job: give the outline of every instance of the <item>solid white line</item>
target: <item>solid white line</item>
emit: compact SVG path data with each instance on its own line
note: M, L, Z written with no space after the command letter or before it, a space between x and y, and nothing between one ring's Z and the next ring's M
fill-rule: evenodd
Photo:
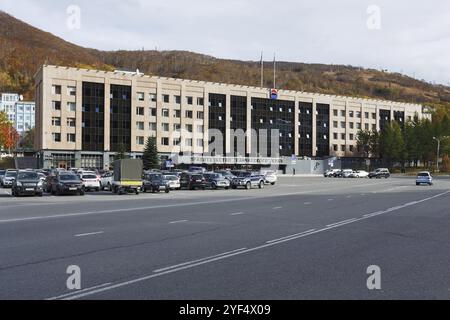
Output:
M74 235L74 237L81 237L93 235L102 234L105 232L103 231L100 231L96 232L86 233Z
M287 236L279 238L272 240L267 241L266 243L269 243L278 242L278 241L290 238L305 234L315 231L317 229L311 229L300 233L294 234Z
M238 215L242 215L245 213L243 212L238 212L234 213L229 214L232 216Z
M351 218L353 219L349 219L334 223L326 225L328 227L335 226L343 224L346 224L354 221L358 219L356 218Z
M185 265L158 273L115 284L110 286L99 288L89 292L82 293L68 297L67 300L72 300L81 298L103 292L129 285L137 283L168 274L180 271L213 262L226 259L235 256L259 250L297 239L319 233L342 226L342 224L338 224L304 234L269 243L252 248L216 257ZM450 193L450 189L448 191L417 201L418 204L441 196ZM356 219L348 223L369 219L371 217L363 217ZM396 210L409 206L412 204L406 204L403 206L398 206ZM386 210L382 213L392 212Z
M109 282L110 283L106 283L99 285L87 288L80 290L75 291L57 296L45 299L48 300L55 300L59 299L84 292L95 289L107 286L113 284Z
M125 212L158 209L173 207L180 207L201 205L208 204L213 204L260 199L276 197L281 197L295 195L309 194L322 191L331 191L336 189L319 189L317 190L311 190L291 193L267 195L261 196L245 197L216 200L195 202L191 203L170 204L151 206L128 208L103 210L95 211L81 212L62 214L58 214L43 216L35 216L23 218L4 219L0 221L0 223L8 223L35 220L40 220L60 218L78 217L80 216L110 213ZM370 184L350 186L346 189L365 187L363 186L377 186L390 183L389 181L384 183Z
M242 248L230 251L215 255L204 258L199 259L190 261L175 265L159 269L153 271L154 273L158 273L183 266L190 264L195 263L206 260L221 256L226 255L237 252L242 251L248 249L244 247L245 248Z
M271 209L276 210L281 209L284 207L274 207Z
M334 201L334 199L328 199L328 201Z
M177 221L173 221L169 223L171 224L181 223L188 222L188 220L187 220L179 220Z

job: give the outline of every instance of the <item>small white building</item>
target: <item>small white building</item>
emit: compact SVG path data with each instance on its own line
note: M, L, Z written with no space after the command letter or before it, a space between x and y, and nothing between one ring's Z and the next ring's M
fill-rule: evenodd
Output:
M15 122L15 117L16 113L15 109L15 105L20 99L19 95L15 93L2 93L0 99L0 112L4 111L5 112L7 113L8 118L11 122Z
M15 107L16 112L15 115L14 126L19 134L22 135L30 129L34 128L35 124L35 102L17 101Z

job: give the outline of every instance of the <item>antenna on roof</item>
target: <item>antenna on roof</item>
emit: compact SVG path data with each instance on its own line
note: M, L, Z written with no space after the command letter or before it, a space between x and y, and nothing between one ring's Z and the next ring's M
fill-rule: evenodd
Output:
M264 80L263 81L264 75L264 70L263 55L263 51L261 51L261 62L260 60L261 64L261 88L263 88Z

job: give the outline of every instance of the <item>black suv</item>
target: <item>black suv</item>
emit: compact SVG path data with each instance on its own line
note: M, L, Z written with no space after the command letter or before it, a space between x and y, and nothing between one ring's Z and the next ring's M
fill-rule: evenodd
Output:
M46 191L50 192L54 195L69 194L74 194L85 195L85 189L79 177L71 172L59 172L55 176L47 177L46 184Z
M186 172L181 174L180 179L180 187L182 188L186 188L190 190L194 190L198 188L201 189L205 190L206 188L206 181L204 177L201 173Z
M168 183L164 178L162 174L158 173L148 173L144 175L143 179L142 192L146 193L147 191L151 191L152 193L159 192L164 189L165 193L170 193L170 187L169 189Z
M368 177L371 179L374 178L380 179L381 178L386 178L386 179L390 177L390 173L388 169L386 168L379 168L374 171L369 173Z
M39 176L36 172L30 171L19 171L16 177L13 181L12 186L12 195L16 197L24 195L36 195L42 198L43 192L42 186L43 184Z

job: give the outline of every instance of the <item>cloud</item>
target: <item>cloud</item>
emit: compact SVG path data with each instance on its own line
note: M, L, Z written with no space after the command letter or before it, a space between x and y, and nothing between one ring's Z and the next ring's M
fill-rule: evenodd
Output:
M421 1L355 0L333 0L311 1L281 0L276 2L267 0L233 0L229 1L209 0L107 0L36 1L28 0L1 0L0 8L22 20L77 44L104 50L135 49L186 50L213 55L217 57L247 60L258 60L261 49L265 52L266 60L271 60L275 51L279 60L290 61L356 65L405 73L434 82L449 84L450 61L447 57L450 49L450 3L438 0ZM81 8L81 30L70 30L66 27L67 7L73 3ZM380 11L380 30L367 29L367 7L376 5Z

